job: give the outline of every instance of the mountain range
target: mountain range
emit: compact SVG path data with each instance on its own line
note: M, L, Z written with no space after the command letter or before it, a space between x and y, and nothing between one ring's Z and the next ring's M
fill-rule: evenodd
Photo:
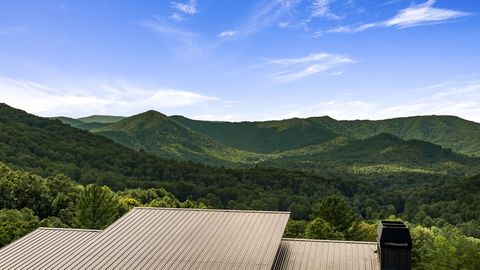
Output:
M103 116L94 116L77 119L58 117L63 123L103 136L134 150L141 150L161 157L182 160L186 160L218 166L247 166L262 164L271 166L304 169L325 170L340 170L360 174L364 173L387 172L448 173L460 173L476 172L480 165L480 124L452 116L420 116L373 121L365 120L341 121L328 117L295 118L275 121L253 122L229 122L193 120L182 116L167 116L157 111L148 111L131 117Z

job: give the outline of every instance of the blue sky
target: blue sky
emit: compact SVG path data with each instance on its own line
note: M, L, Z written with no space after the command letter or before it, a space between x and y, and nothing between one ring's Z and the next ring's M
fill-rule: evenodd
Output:
M329 115L337 119L377 119L426 114L449 114L480 122L480 2L471 0L343 0L284 0L230 1L214 0L102 1L72 1L2 0L0 4L0 101L42 116L62 115L76 117L94 114L130 115L153 109L170 115L179 114L198 119L241 121Z

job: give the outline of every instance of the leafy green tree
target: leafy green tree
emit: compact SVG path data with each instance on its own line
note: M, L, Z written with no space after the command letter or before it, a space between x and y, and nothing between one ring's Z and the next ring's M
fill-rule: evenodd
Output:
M179 207L182 208L191 208L204 209L208 207L203 203L201 202L196 202L188 200L187 200L183 202L180 202Z
M102 229L111 224L118 215L116 211L117 207L117 201L116 196L107 186L97 186L92 184L85 187L77 203L74 220L74 224L76 227L93 229Z
M305 238L314 239L337 239L341 240L345 239L344 235L340 232L335 231L334 227L325 220L321 218L315 218L315 219L308 223L307 227L306 227L304 236Z
M304 238L305 231L308 224L309 223L305 220L296 220L290 219L288 222L284 232L284 237L289 238Z
M356 222L350 227L346 233L346 238L347 240L356 241L376 241L377 235L377 224L370 224L364 221L360 221Z
M355 213L352 208L344 198L336 195L330 196L322 200L319 204L315 205L313 211L313 215L320 218L324 220L332 226L334 230L341 232L346 232L352 225L357 218Z
M4 209L0 210L0 247L1 247L21 237L37 228L40 224L39 217L35 216L33 211L25 208L20 210L12 209Z
M151 201L148 205L150 207L160 207L171 208L175 208L179 206L179 201L171 197L167 196L160 199L155 199Z
M124 196L120 196L122 197L118 198L117 209L118 216L122 216L123 215L132 209L132 208L141 206L141 203L135 199L130 197Z

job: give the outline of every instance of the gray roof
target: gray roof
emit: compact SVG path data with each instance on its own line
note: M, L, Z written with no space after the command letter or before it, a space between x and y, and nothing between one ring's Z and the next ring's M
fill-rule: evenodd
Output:
M0 269L229 269L244 269L287 270L303 269L368 270L380 270L376 252L376 243L339 241L292 239L280 239L289 217L288 212L279 212L191 209L145 208L135 208L103 231L89 230L40 228L1 249L0 250Z
M282 239L275 262L274 266L271 270L289 270L312 269L325 270L330 269L347 270L379 270L378 256L375 252L377 248L375 242L332 241L328 240L285 239Z
M135 208L101 232L88 232L88 240L85 234L69 234L72 230L55 230L41 229L22 238L1 251L3 255L0 269L263 269L267 270L271 269L285 227L289 217L289 212L238 211L228 210L147 208Z
M85 243L89 241L97 235L100 231L94 230L64 229L50 228L39 228L5 247L0 250L0 269L48 269L53 267L52 262L52 258L61 258L69 255Z

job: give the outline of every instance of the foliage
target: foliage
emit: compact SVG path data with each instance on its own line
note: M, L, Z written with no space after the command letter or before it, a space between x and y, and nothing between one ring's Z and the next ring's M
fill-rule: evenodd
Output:
M323 219L318 217L308 223L306 227L305 232L303 235L304 238L315 239L336 239L343 240L344 236L342 232L336 231L334 227L330 223Z
M214 165L231 165L235 162L242 162L248 160L253 161L258 160L260 156L254 153L235 149L217 142L209 137L194 131L186 127L172 119L156 111L148 111L137 115L132 116L115 123L91 130L92 132L106 137L118 143L133 149L138 150L142 149L149 153L162 157L206 163Z
M109 225L117 218L117 214L115 210L117 202L115 195L107 186L98 186L91 184L85 187L77 202L76 211L75 209L74 225L79 228L102 229Z
M461 233L458 229L449 226L441 228L435 227L428 228L420 226L414 226L411 231L413 242L412 258L414 269L420 270L439 269L476 269L480 262L480 240L475 238L467 237Z
M50 176L46 178L22 171L16 171L12 170L0 162L0 214L0 247L26 234L40 226L49 227L73 227L80 228L101 229L107 226L117 218L129 211L132 207L154 205L156 201L164 201L174 202L167 207L205 208L205 204L188 200L181 202L172 194L161 188L144 190L138 189L128 189L115 193L105 186L90 185L84 186L80 185L63 175ZM143 204L135 198L144 199Z
M40 221L38 217L34 215L33 211L27 208L19 210L11 209L4 209L0 210L0 247L1 247L26 234L38 227L40 225Z
M373 121L364 120L348 121L338 121L327 116L302 119L295 118L277 121L257 122L244 122L234 123L228 122L198 121L179 116L170 117L196 131L212 138L223 144L237 148L260 153L271 153L299 148L307 146L321 144L340 136L356 139L364 139L384 133L390 133L404 140L419 140L439 145L444 148L448 148L460 153L475 156L480 156L480 143L478 139L480 135L480 124L451 116L420 116Z
M318 217L332 226L334 230L341 232L346 232L352 225L356 218L354 210L349 205L347 201L343 198L339 196L330 196L325 198L318 204L314 206L313 213L314 216Z

